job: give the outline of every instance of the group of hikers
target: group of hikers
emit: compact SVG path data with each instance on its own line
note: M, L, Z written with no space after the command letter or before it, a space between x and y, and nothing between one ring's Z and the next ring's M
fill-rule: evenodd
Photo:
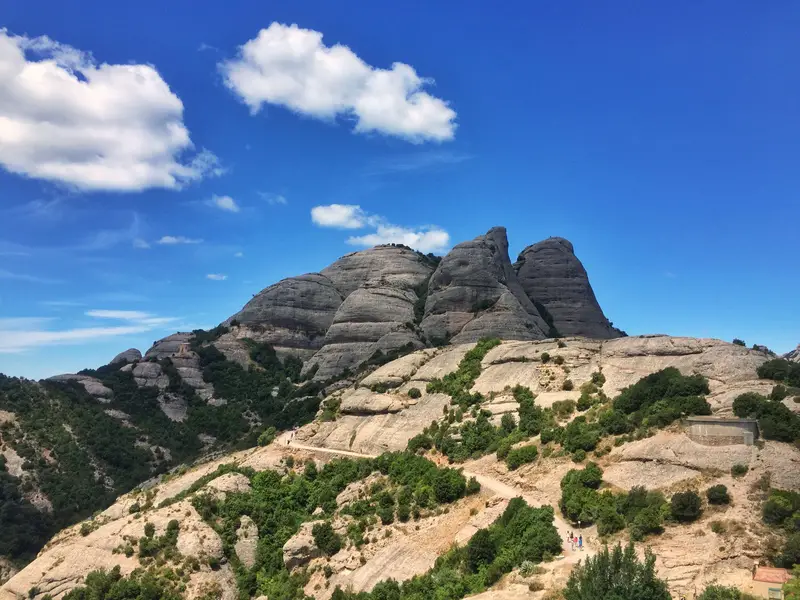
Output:
M567 532L567 540L571 548L574 552L576 545L581 552L583 549L583 538L581 533L576 537L572 531Z

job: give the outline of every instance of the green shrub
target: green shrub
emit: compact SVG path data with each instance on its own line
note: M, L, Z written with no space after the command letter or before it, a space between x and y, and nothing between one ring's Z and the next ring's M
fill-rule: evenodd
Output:
M413 387L408 390L408 396L413 399L419 399L422 395L420 390L415 387Z
M134 514L140 512L141 508L138 502L134 502L129 508L129 512L130 514Z
M331 556L335 554L341 549L342 545L341 536L334 531L332 526L328 521L315 524L312 528L312 536L317 547L326 555Z
M557 365L563 365L564 361L564 359L562 356L558 355L557 355L553 358L553 362Z
M511 470L516 470L519 466L535 461L538 456L538 448L534 445L527 445L515 449L511 449L507 456L506 463L507 467Z
M81 536L88 536L92 531L92 527L89 523L85 522L81 524L80 531Z
M545 364L549 362L550 358L551 358L549 353L545 352L544 351L541 355L541 362Z
M259 446L266 446L273 442L276 437L277 433L276 429L273 427L267 427L259 436L257 442Z
M564 348L566 347L566 343L562 340L559 339L557 342L557 347L560 348Z
M575 410L576 405L573 400L562 400L553 402L551 409L556 415L560 419L564 419L570 416Z
M569 391L573 390L574 386L573 382L571 380L567 379L563 382L562 386L562 390Z
M718 505L729 504L730 502L730 498L727 487L725 485L720 484L710 487L706 492L707 498L710 504Z
M679 522L690 522L696 520L700 515L702 511L701 504L702 504L700 496L694 491L679 492L673 495L670 501L670 508L672 517Z
M467 545L467 564L470 571L474 573L478 571L482 566L487 565L493 562L497 554L497 549L494 541L489 531L485 529L479 529L469 541Z
M150 522L146 522L144 528L144 533L145 537L149 538L153 538L153 537L155 533L155 525Z
M475 477L471 477L467 482L465 493L467 495L473 495L477 493L481 490L481 486Z
M598 387L602 387L606 381L605 377L601 371L597 371L592 373L591 378L591 382Z
M572 457L573 462L578 463L583 462L586 458L586 452L582 449L577 449L577 450L573 452Z
M736 345L744 347L746 346L745 340L744 342L743 340L738 338L734 338L732 342L735 346Z
M510 413L504 413L501 418L501 427L506 434L509 434L516 429L517 425L513 415Z
M619 544L610 551L607 546L595 556L586 558L585 562L576 566L572 571L563 593L565 600L599 600L604 599L625 600L671 600L666 583L655 576L655 557L650 550L646 548L644 562L639 562L632 542L623 550Z
M734 587L725 587L713 584L705 588L705 589L697 599L698 600L758 600L755 596L745 593Z
M749 470L749 466L742 464L735 464L731 469L731 475L735 478L741 477L745 475Z

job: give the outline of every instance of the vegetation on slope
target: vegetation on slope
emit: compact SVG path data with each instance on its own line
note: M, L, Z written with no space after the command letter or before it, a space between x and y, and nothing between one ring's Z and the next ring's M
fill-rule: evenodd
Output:
M526 561L541 562L561 552L561 538L553 524L553 509L548 506L533 508L527 505L522 498L513 498L499 519L491 527L477 531L465 547L456 547L438 558L434 567L426 573L401 583L391 580L379 583L369 592L353 593L336 588L331 600L427 600L433 598L440 600L456 600L484 590L499 580L501 576Z
M405 521L437 506L455 501L467 494L480 490L476 481L467 482L460 472L449 468L439 468L427 459L406 452L384 454L374 459L337 459L318 469L312 461L307 463L302 473L291 472L286 477L274 471L257 472L243 471L251 480L253 492L229 494L224 501L209 495L194 496L193 503L201 515L222 537L226 557L235 569L241 599L261 594L276 599L301 597L306 578L300 573L290 574L284 566L282 548L288 539L297 532L301 524L314 518L324 522L314 527L313 536L325 553L334 554L345 542L329 525L337 509L336 497L349 484L363 479L375 471L385 476L384 480L377 482L368 490L369 495L348 504L341 512L355 518L348 530L348 543L358 546L364 543L365 533L374 527L378 519L385 524L397 519ZM249 515L260 529L256 564L250 570L240 563L234 550L237 531L242 515ZM318 508L323 514L311 517Z

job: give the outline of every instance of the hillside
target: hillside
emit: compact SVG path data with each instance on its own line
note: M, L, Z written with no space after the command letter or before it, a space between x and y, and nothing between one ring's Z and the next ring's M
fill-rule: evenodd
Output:
M566 449L603 419L602 406L626 388L636 390L647 377L674 366L702 393L715 415L731 415L735 398L749 391L769 395L775 383L758 377L758 369L772 356L716 340L646 336L601 341L582 338L494 343L467 344L420 350L333 386L313 421L292 435L284 434L268 446L219 457L122 497L105 512L56 536L36 560L0 588L1 600L61 595L94 569L120 565L123 576L141 565L162 568L180 564L182 593L190 597L235 598L237 589L247 597L299 586L316 598L329 598L336 586L366 591L387 578L404 580L433 568L436 557L494 522L514 496L521 495L531 506L548 505L554 508L553 525L562 538L573 527L560 505L561 481L570 469L584 467L590 457L602 467L603 489L622 495L639 484L665 494L726 484L733 501L724 507L706 506L700 518L685 525L667 524L662 534L648 534L647 542L658 554L658 571L675 593L686 593L714 581L746 585L754 561L773 559L785 534L760 522L761 507L770 489L800 490L800 451L789 444L768 440L755 446L704 446L690 440L671 413L649 412L651 421L668 413L665 424L605 437L602 425L592 451ZM438 507L413 499L410 507L420 506L420 514L405 522L400 512L359 529L362 510L380 510L382 490L391 490L401 504L402 491L388 466L381 484L381 467L372 466L335 480L333 492L306 490L312 495L276 549L280 565L267 560L271 521L249 505L266 492L260 473L302 471L306 460L314 458L317 471L338 455L349 460L403 449L415 438L425 431L436 446L425 454L436 463L447 465L446 455L482 486L474 495L443 497ZM525 593L533 580L545 590L562 586L573 563L597 549L598 529L585 526L586 554L567 548L533 575L515 566L486 597L498 600ZM539 458L514 470L496 456L492 440L514 414L516 447L523 445L533 405L538 431L530 438L539 448ZM308 522L330 522L343 540L342 549L321 555ZM468 396L452 396L436 387L459 379L473 355L479 361L466 382ZM141 552L142 539L155 539L160 550ZM787 396L779 403L796 414L800 405ZM749 465L745 477L730 476L736 464ZM610 541L627 535L625 530L604 535ZM374 509L358 503L374 494ZM445 436L431 434L432 420L440 433L450 429ZM155 532L148 538L145 523L153 523ZM657 410L662 411L681 399L676 398ZM489 439L489 451L483 449L481 438ZM589 406L575 412L584 397ZM687 543L699 551L685 553ZM521 389L535 398L530 404Z

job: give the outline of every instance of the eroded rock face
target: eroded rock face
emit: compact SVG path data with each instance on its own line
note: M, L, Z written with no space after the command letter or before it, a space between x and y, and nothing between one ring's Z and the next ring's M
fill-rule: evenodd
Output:
M475 341L481 337L494 336L504 339L541 339L545 337L546 324L518 281L508 257L508 245L505 228L495 227L481 237L456 245L440 263L430 280L422 328L428 340L451 340L455 343Z
M236 532L237 541L234 546L235 553L245 567L250 568L254 566L257 558L258 532L258 528L255 522L247 515L243 515L240 520L240 526Z
M109 364L130 363L142 359L142 355L140 351L134 348L129 349L124 351L115 356Z
M527 247L522 252L514 265L514 269L527 296L538 306L543 306L545 316L561 336L579 336L604 339L619 337L621 333L612 327L599 305L589 281L586 271L579 259L575 256L573 246L568 240L556 236Z
M287 569L291 570L306 564L314 558L320 556L320 550L316 545L313 538L312 531L314 525L322 523L322 521L313 521L302 524L298 532L287 541L283 547L283 557L284 563Z
M785 359L795 362L800 362L800 344L796 348L785 355L784 356Z
M155 387L163 391L169 384L168 376L164 373L160 365L155 362L138 362L132 370L132 374L137 385L141 387Z
M192 337L192 333L182 332L178 332L155 342L153 346L145 353L144 359L161 359L170 357L180 352L188 351L189 343Z

